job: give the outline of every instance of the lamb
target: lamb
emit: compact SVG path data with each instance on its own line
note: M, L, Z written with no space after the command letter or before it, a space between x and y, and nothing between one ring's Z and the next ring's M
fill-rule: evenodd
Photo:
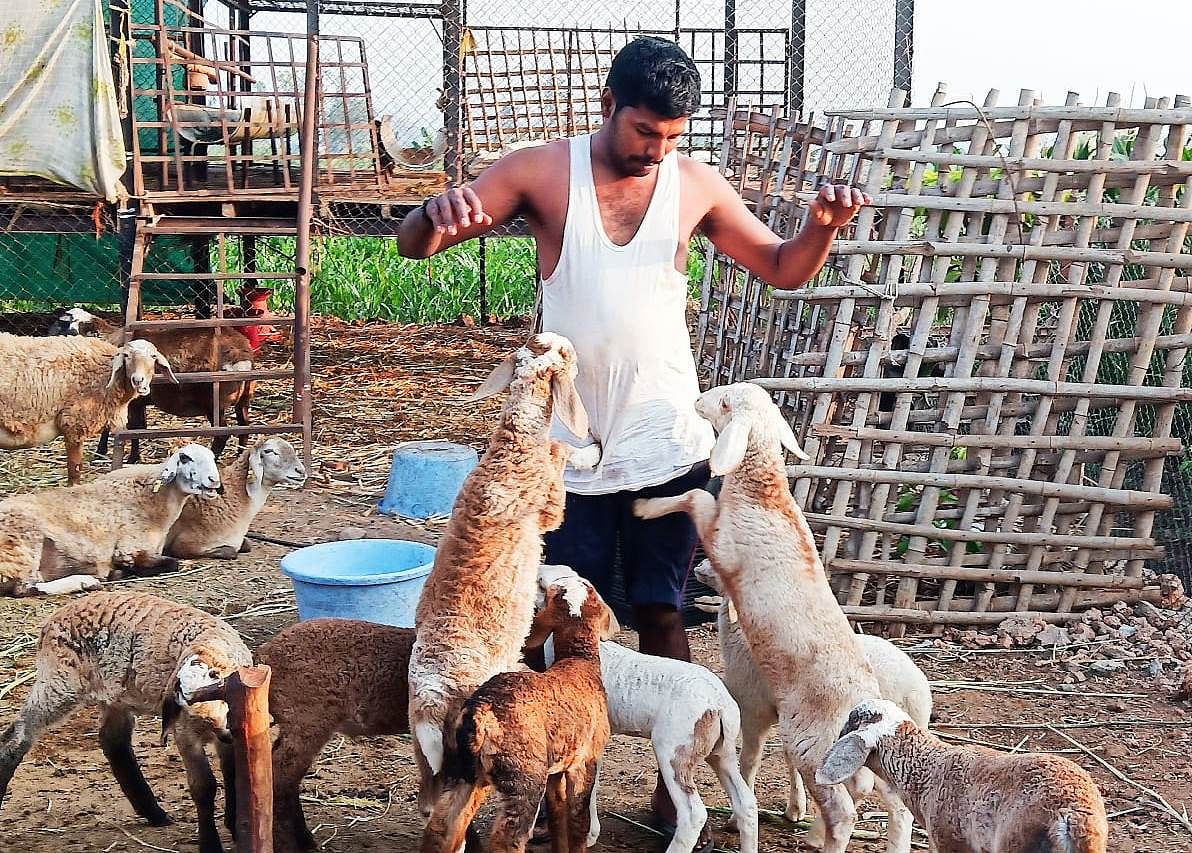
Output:
M732 806L739 831L741 853L755 853L758 849L758 811L756 798L737 767L736 741L740 728L740 711L722 681L707 669L694 663L642 654L609 640L600 644L601 670L607 697L610 724L613 734L650 738L663 779L677 812L676 831L667 848L667 853L692 853L708 814L695 786L694 772L701 762L707 762L718 778ZM566 566L542 566L538 580L544 592L558 588L578 598L591 586ZM591 798L589 846L595 843L600 833L595 786ZM553 659L550 641L545 652L548 665Z
M574 386L575 352L570 342L558 335L546 333L536 335L497 366L471 399L480 399L510 387L498 425L480 462L464 481L416 609L417 638L411 654L409 716L420 779L420 808L427 817L436 801L444 751L444 725L450 711L493 675L520 667L522 646L533 616L537 572L542 556L542 533L561 524L565 495L562 474L568 459L568 446L550 438L552 411L577 436L587 435L587 417Z
M42 732L60 722L83 704L98 704L101 709L99 736L101 747L117 781L136 813L155 827L173 822L160 806L143 775L132 748L132 735L137 714L162 715L162 746L172 730L185 769L198 820L200 853L218 853L223 849L215 823L216 782L204 746L214 741L225 780L225 827L233 833L235 825L234 761L227 721L225 702L189 702L197 688L217 682L253 659L237 632L224 622L196 608L137 592L96 592L68 604L53 614L42 629L37 659L37 676L18 717L0 736L0 804L17 767Z
M157 365L162 367L172 380L176 381L169 361L149 341L133 341L119 347L102 340L27 337L0 334L0 449L25 448L48 444L61 435L66 441L68 482L76 485L81 479L83 441L112 425L122 429L127 421L130 401L148 394Z
M244 372L253 369L253 351L247 337L236 328L140 330L133 333L136 339L149 341L168 358L174 368L182 373L227 371ZM239 426L249 426L249 409L256 385L251 381L228 380L219 382L218 419L213 416L213 383L204 382L173 386L153 385L147 400L137 400L129 408L128 424L131 429L145 429L147 406L151 403L164 412L180 417L206 417L213 426L226 426L225 409L233 406ZM106 321L80 308L65 309L51 332L64 335L96 336L119 345L123 327ZM133 438L130 443L128 463L135 464L140 460L140 440ZM226 447L228 436L217 436L211 444L217 459ZM107 455L109 434L105 429L96 452L102 456Z
M0 595L55 594L97 588L100 581L127 573L145 575L177 570L178 560L161 555L167 535L191 494L210 500L221 491L220 476L210 449L189 443L141 476L116 480L102 479L79 486L53 488L0 501Z
M725 475L718 499L700 488L672 497L635 501L634 512L647 519L682 510L692 517L706 552L737 610L752 657L774 694L778 715L778 729L788 763L807 780L813 778L853 707L863 700L880 696L878 681L830 587L811 532L789 489L782 447L805 457L781 413L763 388L746 383L710 389L697 400L696 411L710 421L719 434L710 456L711 473ZM810 790L822 816L813 843L828 853L844 853L856 821L855 799L869 792L874 776L864 771L840 785L815 783ZM887 784L878 779L876 786L890 813L887 853L907 853L910 841L910 814Z
M253 520L264 505L272 489L279 484L300 485L305 482L306 471L293 446L284 439L273 437L261 441L250 451L245 451L232 463L219 469L224 492L214 500L186 503L167 535L163 549L164 555L184 559L202 558L230 560L250 550L246 535ZM121 479L143 477L158 467L151 465L129 465L102 475L104 479Z
M315 839L307 827L299 796L301 783L315 757L335 732L351 736L382 736L409 732L407 680L409 657L414 640L414 630L355 620L337 619L315 619L288 626L257 650L257 662L272 667L268 704L278 732L273 748L274 818L274 845L279 853L315 849Z
M422 853L450 853L459 849L474 816L494 787L501 796L501 807L493 825L489 847L492 853L525 850L544 791L548 804L548 818L554 851L584 853L589 832L590 801L598 763L610 735L608 708L601 676L600 640L612 637L618 629L614 615L591 587L574 584L568 588L552 587L546 591L544 607L535 617L526 645L539 646L553 633L557 661L544 672L503 672L486 681L451 719L444 763L445 788L434 808L422 839Z
M750 653L748 643L741 630L736 612L729 597L721 595L716 603L697 601L695 605L701 609L712 609L718 613L718 634L724 669L724 683L741 710L742 724L741 772L752 791L763 755L763 749L778 716L774 695L759 671ZM877 679L881 697L893 702L905 711L918 726L926 728L930 721L932 702L929 680L904 651L883 638L870 635L858 635L857 640ZM806 794L803 781L797 770L792 767L790 771L790 786L785 814L788 820L797 821L806 817ZM695 566L694 574L705 585L722 593L722 585L708 559Z
M1007 754L982 747L947 744L925 731L892 702L871 699L855 706L815 777L820 784L839 784L865 766L895 789L925 828L934 853L1106 853L1108 828L1103 799L1094 781L1081 767L1063 757L1034 753Z

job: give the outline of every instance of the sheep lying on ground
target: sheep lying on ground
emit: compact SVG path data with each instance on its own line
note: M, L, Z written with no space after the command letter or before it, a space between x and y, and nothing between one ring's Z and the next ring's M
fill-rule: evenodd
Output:
M539 646L553 633L556 662L544 672L505 672L488 679L449 721L444 767L445 786L423 834L422 853L452 853L461 847L468 826L490 792L495 788L501 798L500 812L494 821L489 848L492 853L525 850L544 791L548 804L548 820L555 851L584 853L589 832L590 802L599 759L610 735L608 709L601 675L600 640L614 635L618 628L612 612L591 587L574 584L565 589L555 585L546 592L544 606L536 616L526 645Z
M263 507L272 489L279 484L300 485L305 481L306 471L293 446L284 439L273 437L261 441L250 451L245 451L233 462L219 469L223 493L213 500L187 502L169 531L163 549L164 554L177 558L235 559L237 555L250 550L246 535L253 520ZM152 465L122 466L103 475L103 479L123 479L143 477L157 468Z
M746 383L711 389L698 399L695 409L717 429L718 436L710 457L711 473L725 475L718 499L700 488L678 496L636 501L634 512L647 519L682 510L690 514L709 557L736 609L754 661L774 695L778 713L778 730L789 765L811 781L855 704L880 696L878 681L829 585L812 533L791 493L786 474L783 447L802 455L787 423L765 389ZM855 799L870 792L875 780L866 770L842 785L814 783L810 792L820 811L824 853L844 853L856 821ZM887 784L878 779L877 788L890 813L887 853L908 853L912 817Z
M114 776L136 813L156 827L171 823L146 782L132 748L132 734L137 714L162 714L162 744L171 730L187 773L189 789L197 811L200 853L217 853L223 849L215 823L216 782L204 746L215 741L225 784L225 826L233 833L235 825L234 761L227 725L227 706L222 702L188 703L194 691L252 663L252 656L234 629L203 611L144 593L98 593L74 601L57 611L43 626L37 658L37 675L19 716L0 736L0 803L19 763L42 732L87 703L101 706L99 739Z
M213 328L194 329L141 329L134 332L133 337L151 342L169 361L176 371L182 373L227 371L240 372L252 370L254 354L247 337L236 328L224 328L217 330ZM226 426L226 409L233 406L239 426L249 426L249 409L255 388L255 382L230 379L219 383L219 418L213 419L214 383L188 383L180 385L153 385L147 399L136 400L129 406L128 423L130 429L144 429L146 425L146 409L150 403L165 412L180 417L205 417L214 426ZM104 321L79 307L63 311L51 333L100 337L118 345L122 336L122 326ZM140 460L139 439L131 439L127 461L134 464ZM228 443L228 436L217 436L211 445L217 459ZM109 434L105 429L96 451L102 456L107 454Z
M272 667L268 705L279 734L273 746L274 816L274 845L279 853L316 848L315 839L307 827L299 796L301 783L312 762L332 735L338 732L350 736L392 735L409 732L407 683L409 654L414 641L414 630L354 620L316 619L288 626L257 651L257 662Z
M409 715L420 778L420 807L425 817L438 799L438 775L443 763L443 727L450 711L493 675L520 667L522 647L532 619L543 532L559 527L566 499L562 474L568 458L568 446L549 438L553 412L578 436L587 435L587 418L572 381L576 370L574 348L564 337L540 333L497 366L474 397L479 398L510 389L499 423L480 462L463 483L416 611L417 639L411 654Z
M741 772L752 791L767 739L778 718L777 702L753 659L730 598L723 595L722 584L708 559L695 566L694 574L704 584L722 594L713 607L718 614L718 636L724 668L724 682L741 711L742 727ZM902 708L917 725L925 729L930 721L932 702L929 680L907 654L885 639L870 635L857 635L857 640L876 677L881 696ZM803 781L797 769L789 767L790 785L785 816L793 822L806 817L806 794ZM711 602L696 602L699 609L710 609Z
M0 334L0 449L18 449L48 444L60 435L64 437L67 450L68 483L77 484L81 479L83 441L111 426L123 428L127 421L130 401L147 394L158 365L174 380L170 362L148 341L133 341L119 347L102 340L54 337L28 337Z
M600 643L601 667L612 733L647 738L651 741L660 772L677 813L676 829L666 853L692 853L708 815L695 784L695 770L705 761L716 774L732 806L739 831L741 853L756 853L758 846L758 813L756 799L737 767L736 742L741 723L737 705L720 679L707 669L694 663L642 654L610 641ZM538 577L544 594L555 587L577 597L591 588L589 583L565 566L543 566ZM593 788L588 846L598 840L600 829L597 813L597 793ZM551 664L553 657L552 643L547 642L546 663Z
M177 560L161 555L166 536L192 494L210 500L221 490L219 473L210 449L189 443L173 453L162 465L150 466L141 476L118 479L100 479L80 486L55 488L0 500L0 593L19 596L39 593L54 594L98 587L100 581L126 572L143 575L176 570Z
M1106 853L1108 829L1103 800L1095 783L1081 767L1063 757L1040 754L1006 754L982 747L947 744L922 729L894 704L883 700L870 700L856 705L816 775L820 784L839 784L865 766L894 788L925 828L934 853Z

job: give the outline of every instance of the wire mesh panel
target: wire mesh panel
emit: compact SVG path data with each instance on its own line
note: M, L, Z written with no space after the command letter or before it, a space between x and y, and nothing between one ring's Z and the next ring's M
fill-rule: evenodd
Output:
M1112 98L1106 107L1040 106L1025 92L1019 106L903 108L900 91L887 109L829 113L820 127L789 135L776 157L764 121L739 111L724 154L727 169L755 197L764 216L789 207L787 234L797 226L802 208L823 180L847 178L875 196L813 288L768 295L726 259L716 258L706 289L702 360L714 383L750 378L782 394L813 462L790 468L810 520L823 531L823 554L843 602L862 618L899 622L994 623L1007 611L1039 612L1061 620L1078 607L1153 595L1144 576L1144 560L1161 555L1153 534L1156 513L1172 503L1161 491L1164 457L1181 449L1171 430L1179 404L1192 398L1182 384L1192 313L1184 285L1192 265L1192 164L1186 159L1192 113L1185 99L1149 102L1145 109L1122 110Z

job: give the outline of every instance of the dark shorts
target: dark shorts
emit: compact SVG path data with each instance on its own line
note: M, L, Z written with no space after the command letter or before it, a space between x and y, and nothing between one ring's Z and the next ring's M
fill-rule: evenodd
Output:
M642 498L675 496L694 488L703 488L710 480L707 461L696 464L689 472L663 484L638 490L596 495L567 494L563 526L544 535L545 563L569 566L593 583L603 598L610 599L613 592L618 544L620 548L620 570L628 603L633 606L661 604L682 608L684 588L698 541L695 527L686 513L676 513L650 520L638 519L632 512L632 501Z

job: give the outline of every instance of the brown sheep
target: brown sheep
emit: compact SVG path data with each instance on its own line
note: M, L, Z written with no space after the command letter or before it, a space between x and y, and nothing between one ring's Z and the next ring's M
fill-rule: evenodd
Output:
M168 359L176 372L181 373L252 370L254 354L247 337L235 328L220 329L217 347L215 329L197 329L137 330L132 337L151 342ZM149 398L135 401L129 408L128 429L144 429L147 423L146 411L150 402L164 412L180 417L205 417L214 426L226 426L225 410L232 405L239 425L249 426L249 410L256 383L230 380L219 382L219 418L212 418L213 383L188 383L184 385L152 385ZM121 327L97 317L82 309L74 308L64 311L53 329L57 334L99 337L119 345L122 333ZM140 459L139 439L131 439L127 463L136 464ZM228 436L218 436L212 442L212 450L218 459L228 442ZM109 435L106 429L101 436L97 451L100 456L107 455Z
M257 651L257 663L268 665L272 671L269 695L270 711L279 733L273 747L274 816L274 845L278 853L314 849L316 842L305 821L299 796L301 783L315 757L334 733L352 736L382 736L409 732L407 671L415 630L346 619L315 619L288 626Z
M1107 853L1108 825L1102 798L1094 781L1082 768L1064 757L1034 753L1007 754L982 747L947 744L918 726L897 706L886 700L870 700L856 705L815 777L820 784L839 784L864 767L892 786L925 829L934 853Z
M529 671L500 673L486 681L448 722L444 763L444 791L436 802L422 839L422 853L453 853L460 848L473 817L495 787L502 801L490 838L489 853L524 850L545 792L553 853L584 853L590 826L590 802L598 764L610 734L607 701L602 679L599 643L617 633L616 618L591 585L576 584L566 589L555 585L546 591L544 608L536 615L526 646L541 646L552 633L556 662L543 673ZM587 591L581 599L576 590Z

